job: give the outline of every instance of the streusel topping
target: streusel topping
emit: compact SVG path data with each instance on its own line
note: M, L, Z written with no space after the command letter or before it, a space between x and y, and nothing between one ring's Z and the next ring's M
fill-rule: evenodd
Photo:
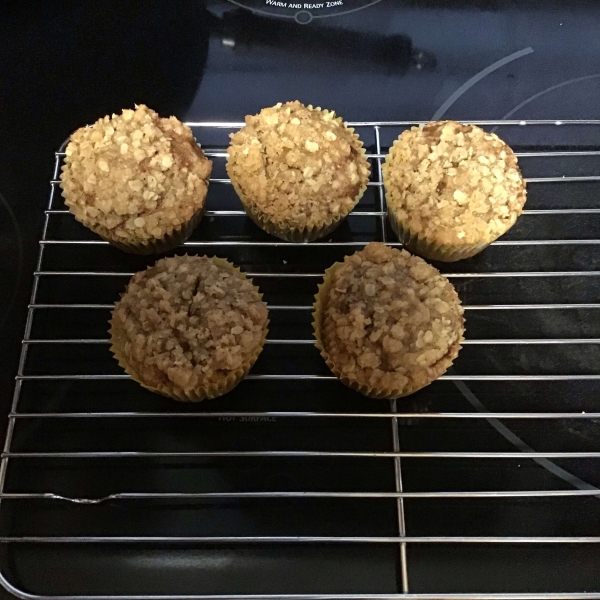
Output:
M215 264L208 257L188 256L176 256L159 260L153 267L135 274L113 312L113 324L126 338L123 350L135 370L143 376L144 383L153 386L169 384L188 392L220 380L246 364L263 340L267 323L267 309L256 287L240 274Z
M370 170L360 140L333 112L306 107L297 101L263 109L258 115L246 117L246 125L238 132L232 134L227 171L246 202L254 204L274 222L293 228L319 226L351 211L359 193L367 184Z
M196 142L190 129L174 117L163 118L143 104L133 110L125 109L121 115L105 116L91 126L78 129L72 136L67 148L61 176L65 202L77 220L106 237L118 241L142 241L161 238L189 220L204 204L212 165Z
M324 347L331 359L344 376L372 388L398 390L422 387L445 372L457 356L464 331L463 309L453 285L433 267L420 258L373 241L361 251L346 258L343 264L334 272L329 295L325 303L322 322Z
M510 228L521 213L526 199L525 183L517 164L517 159L510 147L497 136L472 125L465 125L453 121L431 122L422 128L416 127L403 132L394 144L384 167L388 205L411 229L438 243L447 244L473 244L491 242Z

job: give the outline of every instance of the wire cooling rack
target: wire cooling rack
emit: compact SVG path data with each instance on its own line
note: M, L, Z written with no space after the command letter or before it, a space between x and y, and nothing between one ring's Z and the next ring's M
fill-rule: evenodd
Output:
M336 598L600 598L600 436L600 268L600 150L600 121L582 121L488 121L476 123L499 133L515 148L528 183L528 204L516 227L477 258L438 266L456 286L466 308L467 339L452 371L410 398L390 402L365 399L340 385L328 372L313 345L310 321L312 296L325 268L374 239L400 247L387 224L380 168L388 146L411 122L352 123L367 146L373 174L364 198L340 229L322 242L283 243L261 232L244 216L224 170L227 136L242 123L189 123L214 165L206 216L183 251L220 255L243 267L266 294L272 325L266 347L252 373L228 396L193 406L181 405L143 391L121 372L109 354L106 330L109 312L130 276L156 259L123 254L78 225L61 202L58 178L65 148L57 152L0 472L1 582L6 590L22 598Z

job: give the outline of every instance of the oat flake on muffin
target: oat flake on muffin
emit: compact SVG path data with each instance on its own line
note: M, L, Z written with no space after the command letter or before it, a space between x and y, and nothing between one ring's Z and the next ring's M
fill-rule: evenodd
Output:
M433 267L420 258L406 252L374 242L329 269L324 284L316 298L317 316L316 331L319 347L334 373L345 382L366 395L378 397L397 397L414 392L435 380L447 370L458 354L464 331L463 309L453 285Z
M125 109L121 115L105 116L91 126L78 129L72 136L66 150L66 156L61 176L64 200L76 219L109 241L136 244L159 239L181 228L203 208L212 166L196 142L190 129L174 117L163 118L143 104L133 110Z
M223 260L196 256L176 256L159 260L154 266L133 276L125 292L114 309L111 321L111 338L114 353L122 364L142 385L176 398L189 400L202 399L204 392L211 390L223 391L222 387L231 375L247 371L258 357L265 339L268 321L267 309L257 288L230 264Z
M497 136L473 125L465 125L452 121L431 122L422 127L415 127L402 133L393 146L384 166L387 202L389 207L408 230L438 244L463 245L490 243L509 229L523 210L526 198L525 184L518 166L516 157L510 147Z
M353 130L347 128L341 119L330 111L312 108L295 101L263 109L259 114L246 117L246 125L238 132L232 134L227 171L243 203L255 208L273 223L289 229L318 228L348 214L359 200L367 185L370 169L364 154L363 144Z

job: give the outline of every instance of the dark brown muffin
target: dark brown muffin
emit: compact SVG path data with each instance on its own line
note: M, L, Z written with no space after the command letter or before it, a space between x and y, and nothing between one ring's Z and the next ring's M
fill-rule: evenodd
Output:
M344 383L368 396L392 398L408 395L432 382L446 371L458 354L464 331L463 309L453 285L433 267L423 260L403 251L374 242L329 269L315 299L315 332L318 347L330 368Z
M131 376L145 387L179 400L196 401L221 395L237 385L255 362L262 349L267 334L268 312L258 288L232 265L223 259L193 256L177 256L160 260L152 267L133 276L120 300L116 305L111 320L111 336L112 350L121 365Z

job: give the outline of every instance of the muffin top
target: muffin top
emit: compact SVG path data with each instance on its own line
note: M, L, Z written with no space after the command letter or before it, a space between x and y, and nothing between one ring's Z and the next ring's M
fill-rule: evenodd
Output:
M130 242L160 239L187 221L204 205L212 163L207 159L195 140L190 129L174 117L163 118L143 104L132 110L124 109L121 115L105 116L91 126L78 129L72 136L67 148L61 176L64 200L77 220L106 237L115 241Z
M328 296L324 302L322 324L324 347L330 358L345 377L374 389L408 390L426 385L445 372L457 356L464 331L463 309L453 285L433 267L420 258L401 250L391 248L373 241L362 250L346 258L333 272Z
M452 121L431 122L423 127L415 127L402 133L391 149L384 168L388 206L413 230L440 244L466 245L490 242L507 231L521 214L526 198L525 184L517 164L517 159L510 147L494 134L490 134L473 125L465 125Z
M113 341L118 343L131 365L146 385L157 387L163 385L174 386L186 392L220 381L232 372L244 367L262 346L268 321L268 313L257 287L227 263L215 264L211 258L195 256L177 256L159 260L154 266L133 276L114 310L112 319Z
M351 128L346 128L341 118L336 118L334 112L307 107L297 101L263 109L258 115L246 117L246 125L239 131L231 135L227 168L229 175L246 203L253 204L273 222L295 229L322 225L350 212L356 203L357 194L366 186L369 176L369 165L364 155L363 145Z

